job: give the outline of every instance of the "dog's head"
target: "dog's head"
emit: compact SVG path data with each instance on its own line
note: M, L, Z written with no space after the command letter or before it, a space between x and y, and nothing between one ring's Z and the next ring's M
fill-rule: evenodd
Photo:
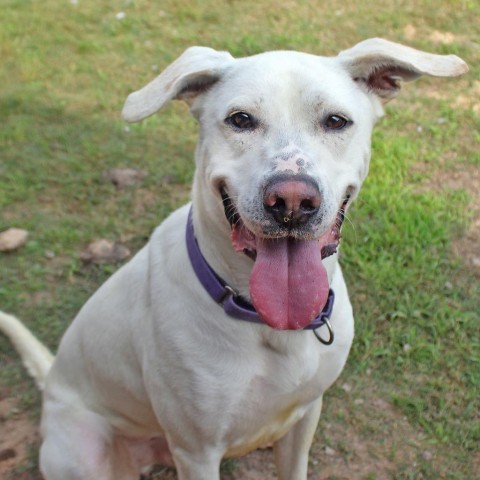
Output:
M128 121L139 121L156 112L171 99L185 99L201 125L196 155L197 165L193 197L195 205L209 217L202 220L216 226L224 238L230 237L229 248L243 253L254 262L249 281L250 296L261 317L273 327L294 329L303 327L311 322L326 301L329 285L322 259L335 252L340 238L340 228L346 209L359 190L368 172L371 133L374 123L383 113L382 105L398 93L401 81L410 81L424 74L436 76L457 76L468 70L465 63L456 56L441 56L422 52L381 39L370 39L331 58L295 52L270 52L236 60L227 53L201 47L190 48L151 83L128 97L122 115Z

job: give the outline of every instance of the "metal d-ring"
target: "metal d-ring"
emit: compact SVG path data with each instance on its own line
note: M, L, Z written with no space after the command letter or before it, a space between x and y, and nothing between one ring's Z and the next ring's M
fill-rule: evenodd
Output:
M220 304L224 305L229 297L234 298L234 300L237 296L237 293L233 288L228 285L224 285L225 292L223 297L222 298L219 302Z
M329 336L328 340L326 340L322 339L317 331L319 328L318 329L314 329L313 332L318 340L323 344L326 345L330 345L333 343L334 339L334 333L331 325L328 319L325 319L325 324L328 330Z

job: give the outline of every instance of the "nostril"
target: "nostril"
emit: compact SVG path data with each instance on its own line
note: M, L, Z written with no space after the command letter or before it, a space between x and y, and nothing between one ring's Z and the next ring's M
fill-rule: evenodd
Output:
M275 211L284 210L287 208L286 202L284 198L276 192L271 192L266 195L264 199L264 204L266 209L271 211Z
M287 208L285 200L281 197L277 197L274 203L265 203L265 208L275 219L279 223L285 222L287 217L288 219L290 215L290 212L287 212Z
M284 199L278 196L275 202L272 206L273 209L278 210L286 210L286 203Z
M315 206L313 200L308 198L309 199L305 199L300 202L300 210L306 213L315 212L313 211L317 210L318 206Z
M264 198L264 205L268 208L272 208L279 204L277 203L280 201L284 201L278 195L276 192L267 192L267 193Z

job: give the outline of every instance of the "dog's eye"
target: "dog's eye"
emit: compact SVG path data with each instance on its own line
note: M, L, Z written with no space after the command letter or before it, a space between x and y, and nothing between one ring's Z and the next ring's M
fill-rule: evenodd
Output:
M335 114L333 115L328 116L324 123L325 128L331 130L340 130L344 128L350 123L351 123L348 119L340 115Z
M245 130L252 130L256 128L257 124L256 120L249 114L245 112L239 111L241 112L236 112L227 117L226 122L234 127L238 129Z

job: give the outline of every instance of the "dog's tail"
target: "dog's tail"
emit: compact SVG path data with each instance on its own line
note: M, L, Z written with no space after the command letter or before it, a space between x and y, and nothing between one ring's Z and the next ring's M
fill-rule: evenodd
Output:
M20 355L24 365L29 373L35 380L40 390L43 390L45 379L54 359L52 353L37 339L33 335L23 324L20 320L13 316L0 311L0 330L9 338Z

